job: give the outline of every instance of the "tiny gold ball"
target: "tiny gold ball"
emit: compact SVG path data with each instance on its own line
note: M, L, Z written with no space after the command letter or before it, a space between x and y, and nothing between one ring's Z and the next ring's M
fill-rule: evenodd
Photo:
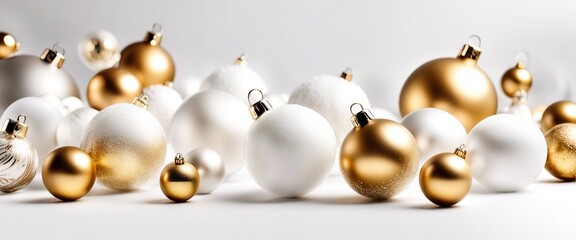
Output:
M472 180L472 174L469 166L465 159L451 153L441 153L432 157L425 163L421 169L419 177L419 181L421 189L425 196L432 202L437 205L445 207L451 206L461 201L468 193L470 189Z
M177 164L173 162L167 165L163 170L160 176L160 183L161 189L165 196L171 200L175 202L184 202L188 200L193 197L196 193L199 187L200 178L197 169L191 164L186 162L182 164Z
M503 74L501 81L501 86L504 93L509 97L514 97L515 93L521 90L529 91L532 85L532 76L529 71L519 64L515 67L508 70Z

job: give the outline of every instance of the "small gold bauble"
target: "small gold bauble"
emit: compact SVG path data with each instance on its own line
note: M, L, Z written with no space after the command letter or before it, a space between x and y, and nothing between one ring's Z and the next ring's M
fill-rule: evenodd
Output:
M466 152L463 145L456 149L454 153L441 153L432 157L422 166L419 177L419 181L421 189L425 196L432 202L437 205L446 207L451 206L461 201L469 192L472 180L472 174L469 166L465 159Z
M548 151L545 169L553 176L564 181L572 181L576 180L576 124L568 123L564 123L556 126L549 130L545 135Z
M20 47L20 43L16 41L16 40L11 34L4 32L0 32L0 59L3 59L11 56L18 51Z
M542 115L541 120L541 127L543 132L546 132L555 126L559 124L566 123L576 123L576 103L569 101L559 101L552 104L546 108Z
M163 170L160 176L160 186L162 191L166 197L175 202L185 202L194 196L199 188L200 178L198 171L192 164L185 162L182 154L178 153L175 158L174 162L167 165Z
M526 69L522 63L517 63L515 67L511 68L504 73L501 80L501 86L504 93L509 97L514 97L515 93L521 90L528 92L531 87L532 83L532 76L530 72Z
M77 147L66 146L54 150L48 155L44 162L42 170L42 180L47 190L55 197L64 201L73 201L82 197L88 193L94 184L96 177L96 171L94 163L89 155Z
M130 103L134 98L139 96L142 92L142 86L139 80L128 70L120 68L108 68L97 73L90 81L88 85L87 98L89 104L93 109L101 110L111 105L118 103Z

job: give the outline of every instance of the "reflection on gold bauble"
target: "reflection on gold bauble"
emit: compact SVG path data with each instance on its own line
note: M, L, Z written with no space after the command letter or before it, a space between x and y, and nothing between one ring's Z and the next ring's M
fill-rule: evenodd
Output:
M20 47L20 43L16 41L16 40L11 34L4 32L0 32L0 59L3 59L11 56L18 51Z
M569 101L559 101L552 104L546 108L542 115L541 120L541 127L542 131L546 133L550 129L559 124L566 123L576 123L576 103Z
M142 86L139 80L128 70L120 68L109 68L99 72L92 78L88 84L87 97L88 102L91 107L98 110L101 110L111 105L118 103L130 103L134 98L139 96L142 91Z
M358 193L371 199L388 199L399 193L404 189L417 173L419 160L419 152L417 143L410 131L397 122L383 119L374 119L370 111L363 109L352 117L354 127L343 141L340 156L340 166L343 176L350 187Z
M419 177L419 181L421 189L425 196L432 202L437 205L445 207L454 205L463 199L469 192L472 180L472 174L469 166L465 159L466 152L463 145L456 149L454 153L441 153L432 157L422 166Z
M497 109L497 98L496 91L490 79L486 73L477 67L477 61L480 54L480 49L472 45L464 45L459 55L455 58L444 58L433 60L424 64L415 70L407 79L402 89L400 96L400 110L403 117L418 109L430 107L442 109L454 115L464 126L469 131L481 120L496 113Z
M532 83L532 75L525 67L520 61L516 66L507 70L503 75L501 79L501 86L504 93L509 97L514 97L517 91L523 90L528 92L531 87Z
M572 181L576 180L576 124L568 123L560 124L550 129L545 135L548 151L545 167L548 172L555 177L564 181Z
M200 178L198 171L193 165L184 161L182 154L178 153L175 158L174 162L167 165L163 170L160 176L160 186L162 191L166 197L175 202L185 202L194 196L199 188Z
M48 155L44 162L42 170L42 180L47 190L55 197L64 201L73 201L82 197L88 193L94 184L96 177L96 169L91 157L79 148L70 146L66 146L54 150Z

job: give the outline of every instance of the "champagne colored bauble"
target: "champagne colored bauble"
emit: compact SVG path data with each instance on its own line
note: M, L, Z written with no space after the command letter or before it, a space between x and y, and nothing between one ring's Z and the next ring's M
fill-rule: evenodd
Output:
M148 111L154 115L158 120L161 124L165 132L168 133L171 121L175 113L180 105L182 104L183 100L179 93L171 87L164 85L160 85L156 84L148 87L143 90L144 95L149 96L148 107Z
M41 162L51 150L57 147L56 132L59 124L63 118L60 112L51 104L42 98L36 97L27 97L18 100L11 104L2 115L0 121L4 121L9 118L20 115L25 115L27 119L27 125L31 127L28 131L27 138L37 150L38 154L38 158Z
M40 57L29 55L19 55L0 61L0 112L4 111L6 107L16 100L26 97L41 97L47 95L52 95L61 99L71 96L80 97L80 93L75 81L65 70L61 68L64 62L64 50L57 51L54 49L46 49Z
M359 194L372 199L388 199L400 193L411 181L417 174L419 162L419 156L418 143L407 128L396 122L384 119L375 119L370 111L365 109L360 105L362 110L353 114L352 120L354 127L346 137L341 147L340 156L340 165L341 171L348 185ZM350 107L352 113L352 107L360 104L355 104Z
M400 123L409 130L417 141L421 155L420 154L420 159L422 162L430 158L438 153L449 152L456 146L458 146L466 141L467 135L466 130L458 120L448 112L434 108L424 108L415 111L409 114L402 119Z
M166 152L166 139L162 127L153 115L146 110L147 97L143 96L135 100L133 104L123 103L113 105L99 112L88 125L83 135L81 143L81 148L92 157L96 165L96 174L98 182L109 188L119 190L133 190L150 179L163 164Z
M58 126L57 130L56 135L58 146L70 146L79 147L81 142L84 131L91 120L97 115L99 111L88 107L84 107L76 110L69 114L64 117Z
M162 28L159 24L155 24L152 30L147 33L143 41L134 43L128 46L121 51L121 57L119 63L119 68L124 68L132 72L141 83L144 88L154 84L163 84L166 82L171 82L174 80L175 72L175 65L173 60L169 53L164 49L160 45L162 38Z
M563 101L559 101L554 103L547 107L545 111L542 113L541 122L541 127L543 132L546 132L555 126L559 124L566 123L576 123L576 103L569 101L565 100Z
M530 184L538 177L544 166L546 159L547 148L544 136L535 124L531 120L510 114L497 114L482 121L471 130L466 143L467 155L466 159L470 163L474 178L480 183L493 191L504 192L518 191Z
M119 61L120 57L117 40L113 34L104 30L91 32L80 41L78 45L78 52L84 65L92 70L98 71L112 67Z
M268 101L263 99L254 103L250 109L255 120L250 129L246 141L246 164L250 174L257 184L264 189L280 197L297 197L307 194L321 184L327 176L334 163L337 145L334 133L329 124L320 114L302 105L288 104L278 107L272 108Z
M328 75L323 75L317 76L303 83L292 92L289 102L291 104L298 104L312 109L321 114L330 124L333 129L337 139L338 144L342 143L350 129L350 116L348 110L353 103L359 103L370 109L370 103L366 94L359 86L352 82L352 74L348 68L340 77Z
M468 131L479 122L483 119L496 113L497 111L497 97L495 88L487 74L477 66L477 61L480 55L480 51L479 47L467 43L456 58L444 58L433 60L424 64L418 68L408 77L401 91L400 98L400 110L403 117L410 113L419 109L429 107L438 108L447 111L458 119Z
M225 92L216 90L210 90L201 92L188 98L183 102L174 115L170 129L169 136L169 142L173 145L175 152L187 152L200 147L207 147L216 151L220 154L225 165L227 177L234 174L244 166L244 144L247 132L253 121L246 110L247 106L238 98Z
M96 177L96 170L95 165L91 157L79 148L70 146L66 146L53 150L44 161L42 169L42 179L45 187L53 196L63 201L74 201L81 198L89 192L95 183Z
M576 124L568 123L563 124L559 124L548 131L545 135L548 151L545 167L548 172L555 177L564 181L572 181L576 180Z
M207 194L212 192L219 187L224 178L225 174L225 167L223 162L219 154L215 151L211 149L207 148L198 148L188 153L185 157L184 156L185 161L193 165L198 171L201 181L198 190L198 194Z
M204 81L200 87L200 91L209 90L219 90L224 91L239 98L242 101L248 104L246 97L251 89L259 89L266 94L267 88L265 83L258 73L247 66L246 55L241 55L233 65L226 66L219 69L214 72Z
M419 176L419 181L420 187L425 196L432 202L437 205L445 207L451 206L461 201L468 193L470 189L472 181L472 173L468 164L465 159L466 151L463 145L456 149L454 153L440 153L431 157L421 168Z
M38 163L37 151L25 137L29 127L25 123L27 118L23 115L19 115L17 120L7 119L3 125L0 134L0 191L7 193L17 191L27 186L34 178L36 174Z
M139 80L128 70L121 68L108 68L97 73L88 83L87 98L89 106L97 110L101 110L111 105L119 103L130 103L134 98L139 96L142 92L142 86Z
M20 48L20 43L16 41L16 39L11 34L4 32L0 32L0 60L6 58L10 57L17 52Z
M174 162L165 166L160 175L160 186L162 191L166 197L175 202L185 202L195 195L201 182L200 176L196 168L191 164L184 161L182 154L178 153L175 158Z

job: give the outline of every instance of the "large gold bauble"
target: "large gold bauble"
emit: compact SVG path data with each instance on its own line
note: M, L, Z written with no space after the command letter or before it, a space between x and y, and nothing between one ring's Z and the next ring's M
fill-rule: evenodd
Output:
M16 41L16 39L11 34L4 32L0 32L0 60L11 56L15 53L20 49L20 43Z
M419 161L419 152L417 143L408 129L396 122L383 119L373 119L372 113L363 110L353 116L354 127L343 141L340 154L340 166L343 176L350 187L358 193L371 199L388 199L401 192L410 182L417 173Z
M109 68L99 72L94 76L92 78L88 84L87 94L86 94L89 105L94 109L101 110L111 105L118 103L130 103L134 98L139 96L142 92L142 86L139 80L128 70L120 68Z
M497 111L497 96L495 88L487 74L477 66L477 61L480 54L480 49L471 45L465 45L457 58L443 58L430 61L417 68L408 78L404 84L400 94L400 110L403 117L410 113L419 109L429 107L442 109L452 114L463 124L468 132L479 122L483 119L496 113Z
M514 97L517 91L523 90L527 92L529 91L532 85L532 81L533 81L531 73L525 68L524 64L518 62L515 67L508 69L503 75L501 79L501 86L504 93L509 97Z
M541 120L540 122L542 131L545 133L556 125L564 123L576 123L576 103L569 101L565 100L563 101L559 101L554 103L547 107L545 111L542 114Z
M560 124L550 129L545 135L548 151L545 169L553 176L564 181L572 181L576 180L576 124L570 123L563 123L565 124Z
M465 151L462 145L460 148L456 149L455 153L440 153L430 158L421 168L419 176L419 183L422 191L427 198L432 202L437 205L445 207L451 206L461 201L468 193L471 187L472 177L471 169L465 159Z
M182 154L178 153L175 158L174 162L167 165L163 170L160 176L160 186L162 191L166 197L175 202L185 202L194 196L199 188L200 180L200 176L196 168L191 164L184 161Z
M74 201L86 195L92 188L96 178L96 169L91 157L79 148L70 146L66 146L54 150L47 156L44 162L42 170L42 180L47 190L55 197L64 201Z

